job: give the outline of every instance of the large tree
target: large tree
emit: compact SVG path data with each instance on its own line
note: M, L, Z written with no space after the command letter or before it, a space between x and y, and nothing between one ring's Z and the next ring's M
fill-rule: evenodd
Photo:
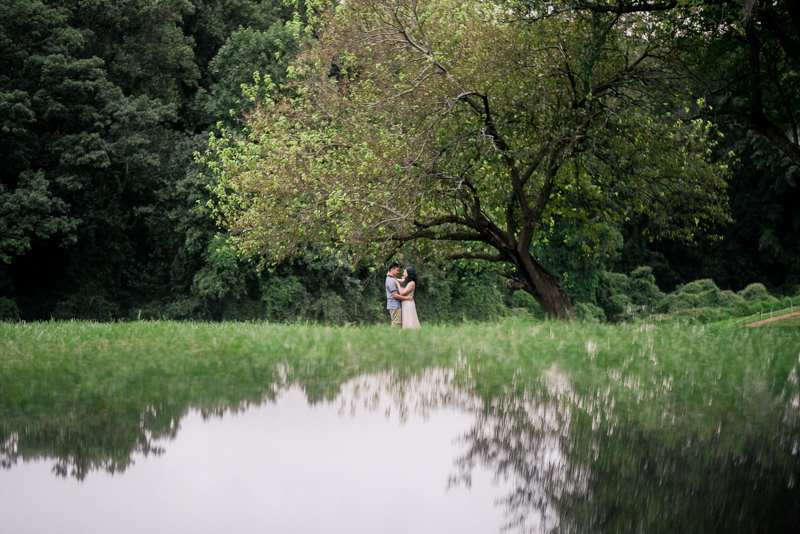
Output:
M573 316L571 302L553 274L532 253L534 244L547 239L555 217L569 217L591 232L639 211L649 214L653 232L689 239L696 229L725 220L724 168L707 163L708 124L682 120L669 113L670 95L678 93L672 47L676 21L665 16L568 11L544 18L537 12L513 10L506 3L471 0L356 0L343 3L319 3L313 28L316 39L291 67L294 79L279 96L257 108L248 118L249 135L245 140L215 139L219 176L217 214L245 254L256 253L273 262L291 256L309 241L320 241L361 254L390 254L408 243L456 257L506 264L510 288L528 291L551 317Z

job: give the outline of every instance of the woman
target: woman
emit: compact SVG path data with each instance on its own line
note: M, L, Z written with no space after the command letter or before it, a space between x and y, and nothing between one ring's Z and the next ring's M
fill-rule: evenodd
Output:
M412 300L402 300L401 305L402 313L401 317L402 323L402 329L419 329L420 327L416 311L415 302ZM403 296L413 296L418 283L416 272L414 268L410 266L404 269L403 274L403 279L397 281L400 288L398 292Z

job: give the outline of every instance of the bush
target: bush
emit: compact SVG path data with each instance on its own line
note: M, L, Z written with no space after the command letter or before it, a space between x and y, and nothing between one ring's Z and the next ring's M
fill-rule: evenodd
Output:
M532 317L538 319L545 319L545 314L541 307L531 295L524 291L519 290L512 293L511 299L511 309L523 309Z
M716 289L698 294L699 307L733 307L745 303L745 300L730 290L722 291Z
M746 304L745 300L730 290L721 291L711 279L702 279L678 287L675 293L663 297L655 307L656 311L660 313L676 313L690 310L732 308ZM694 312L691 317L696 318L701 316Z
M314 302L310 309L315 315L316 320L323 323L341 326L347 322L348 317L344 299L332 291L324 291Z
M444 271L436 269L426 269L419 273L420 291L415 293L415 299L418 317L421 322L434 323L442 323L456 320L451 305L453 297L453 282ZM381 307L385 310L385 300L383 296L383 290L381 286Z
M608 307L604 310L614 316L619 316L628 313L633 308L633 304L630 298L626 294L618 294L612 295L608 302Z
M653 306L665 296L657 286L651 267L645 266L633 270L628 281L626 293L634 304L639 305Z
M678 318L691 324L696 323L707 323L717 321L728 318L728 314L726 310L721 308L709 308L702 307L698 308L681 310L674 314L674 318Z
M700 279L678 287L675 293L691 294L698 294L710 291L719 291L719 289L712 279Z
M8 298L4 297L0 297L0 321L14 321L19 320L19 310L17 304L12 300Z
M58 303L52 313L53 319L70 319L74 318L86 320L92 320L102 322L111 321L120 316L120 309L117 299L107 294L104 288L97 284L90 284L83 287L77 292Z
M605 272L601 276L601 281L597 295L597 304L603 309L605 317L614 321L634 319L647 310L651 310L664 300L664 295L656 284L652 270L648 265L633 270L629 277L620 273Z
M574 307L578 319L588 322L602 322L606 321L606 316L604 310L595 304L582 302L576 304Z
M262 297L265 307L267 320L274 322L294 322L299 319L307 319L306 310L310 307L311 299L300 279L294 275L283 278L274 277L262 283Z
M503 300L496 286L492 284L484 283L485 284L470 285L462 286L453 303L455 310L456 316L464 320L481 322L484 321L495 320L503 316L504 305Z
M749 285L737 294L749 303L760 302L773 302L778 300L771 296L764 285L760 283L754 283Z

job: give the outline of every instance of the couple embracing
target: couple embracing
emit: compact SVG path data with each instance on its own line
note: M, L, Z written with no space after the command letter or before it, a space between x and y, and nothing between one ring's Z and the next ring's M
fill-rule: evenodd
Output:
M409 266L404 269L402 279L398 279L399 265L395 262L391 262L388 267L385 285L387 300L387 308L390 313L392 326L401 325L403 329L420 329L414 301L414 293L418 283L415 269Z

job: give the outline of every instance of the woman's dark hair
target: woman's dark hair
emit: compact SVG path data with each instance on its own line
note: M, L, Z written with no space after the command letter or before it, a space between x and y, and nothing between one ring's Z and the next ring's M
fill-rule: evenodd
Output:
M415 283L415 291L420 288L420 284L418 280L416 271L412 266L407 266L405 269L407 273L407 276L404 281L403 286L404 288L409 282L414 281Z

